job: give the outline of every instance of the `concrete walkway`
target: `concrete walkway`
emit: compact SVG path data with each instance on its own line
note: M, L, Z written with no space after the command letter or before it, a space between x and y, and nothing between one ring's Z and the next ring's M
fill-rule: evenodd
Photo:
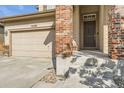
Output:
M0 57L0 87L7 88L27 88L31 87L37 83L45 73L47 73L48 70L46 69L52 67L52 65L50 61L51 60L46 59L36 58L22 58L24 57L20 58L21 57L17 58L11 57L10 58L6 57Z

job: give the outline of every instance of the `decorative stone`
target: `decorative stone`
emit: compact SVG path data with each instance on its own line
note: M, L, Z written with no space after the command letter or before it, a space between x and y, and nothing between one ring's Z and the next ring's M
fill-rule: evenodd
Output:
M77 69L75 68L69 67L69 73L74 74L76 73Z
M119 86L117 87L124 88L124 59L120 59L118 63L117 62L117 66L115 70L114 69L114 74L113 78L114 82Z
M120 76L114 76L113 79L115 83L115 85L116 83L119 88L124 88L124 78L123 78Z
M116 66L115 62L114 62L110 60L109 61L101 65L101 67L106 67L112 69Z
M113 77L113 73L109 71L103 73L103 78L110 79L114 78Z
M57 81L56 74L55 76L55 71L53 70L51 71L45 75L41 78L41 81L43 81L47 83L56 83Z
M80 69L79 75L82 79L83 77L83 76L86 72L86 70L84 69Z
M88 58L85 63L84 65L87 66L92 66L97 67L98 63L97 59L93 58Z
M119 60L117 64L117 66L115 70L114 69L114 74L119 76L124 77L124 60Z

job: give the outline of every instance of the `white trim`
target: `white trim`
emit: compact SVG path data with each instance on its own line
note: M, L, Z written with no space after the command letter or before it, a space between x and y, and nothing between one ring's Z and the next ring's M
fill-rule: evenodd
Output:
M87 14L83 15L83 21L95 21L96 19L96 14Z

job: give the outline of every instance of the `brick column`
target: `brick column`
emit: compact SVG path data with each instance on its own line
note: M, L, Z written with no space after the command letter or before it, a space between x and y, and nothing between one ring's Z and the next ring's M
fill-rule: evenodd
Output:
M59 5L57 6L56 7L56 21L55 19L56 23L56 47L55 45L56 49L56 74L59 76L64 76L64 75L68 69L69 63L70 61L69 60L71 57L73 48L72 50L73 31L73 6L71 5Z
M56 54L58 55L63 53L67 51L70 51L71 53L71 43L73 36L72 38L73 34L73 6L71 5L57 5L56 8Z
M118 58L123 56L124 58L124 6L117 5L115 6L111 6L110 14L110 18L108 19L110 19L109 30L109 52L113 60L114 59L118 59Z

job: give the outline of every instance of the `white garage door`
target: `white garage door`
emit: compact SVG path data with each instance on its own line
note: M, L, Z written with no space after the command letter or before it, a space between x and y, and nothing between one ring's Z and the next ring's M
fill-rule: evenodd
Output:
M22 32L16 32L12 33L12 56L17 56L32 57L48 57L46 58L52 57L52 49L53 35L53 31L48 31L48 30L46 31L38 31L32 32L34 31L30 32L32 31Z

